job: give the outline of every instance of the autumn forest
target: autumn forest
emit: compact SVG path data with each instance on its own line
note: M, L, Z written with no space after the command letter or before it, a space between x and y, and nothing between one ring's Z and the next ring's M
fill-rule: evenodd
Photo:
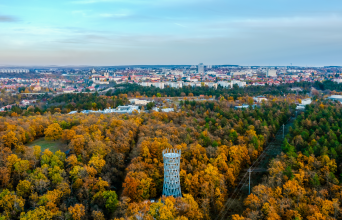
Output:
M21 219L26 220L41 219L100 220L151 219L166 220L215 219L222 209L238 183L240 176L258 157L283 124L295 115L294 99L280 97L243 110L236 110L232 107L233 103L223 98L218 101L186 101L181 103L181 109L177 112L164 113L160 112L124 114L62 114L58 111L26 116L12 116L0 117L0 219ZM342 104L316 100L303 111L299 113L280 147L283 153L272 160L262 180L243 201L244 212L233 214L224 218L237 220L248 219L254 220L261 219L340 219L342 195L340 182L342 170ZM182 150L180 175L182 198L162 197L164 171L162 150L173 148ZM64 145L64 149L54 150L30 143L40 139Z

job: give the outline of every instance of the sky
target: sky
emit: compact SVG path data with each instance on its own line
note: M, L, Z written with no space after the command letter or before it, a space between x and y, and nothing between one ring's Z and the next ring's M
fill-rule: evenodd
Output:
M157 65L180 64L194 65L201 63L214 65L225 64L243 65L300 66L342 66L342 0L336 0L57 0L0 0L0 65L77 65L104 66L127 65Z

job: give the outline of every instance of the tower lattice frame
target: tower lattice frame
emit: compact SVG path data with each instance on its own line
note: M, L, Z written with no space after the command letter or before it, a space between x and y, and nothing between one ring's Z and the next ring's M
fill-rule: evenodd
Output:
M163 191L163 195L167 196L180 197L182 196L181 191L179 174L180 172L180 166L181 150L171 149L166 149L161 153L163 153L164 169L164 176Z

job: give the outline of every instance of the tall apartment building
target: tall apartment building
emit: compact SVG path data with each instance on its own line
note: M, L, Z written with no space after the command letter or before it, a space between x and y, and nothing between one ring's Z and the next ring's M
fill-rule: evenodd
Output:
M277 76L277 70L273 69L267 69L266 76L267 77L273 77Z
M27 73L30 71L27 69L0 69L0 73Z
M203 63L200 63L198 66L198 73L200 74L204 74L204 67Z

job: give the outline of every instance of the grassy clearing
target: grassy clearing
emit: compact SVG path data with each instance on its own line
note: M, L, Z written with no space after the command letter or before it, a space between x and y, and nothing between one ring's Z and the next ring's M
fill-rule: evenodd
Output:
M28 143L27 146L32 147L36 145L41 146L42 153L45 149L48 149L54 153L55 152L59 150L60 150L63 152L67 150L68 148L66 144L61 141L58 140L54 141L48 141L43 137L38 139L37 139L32 142Z

